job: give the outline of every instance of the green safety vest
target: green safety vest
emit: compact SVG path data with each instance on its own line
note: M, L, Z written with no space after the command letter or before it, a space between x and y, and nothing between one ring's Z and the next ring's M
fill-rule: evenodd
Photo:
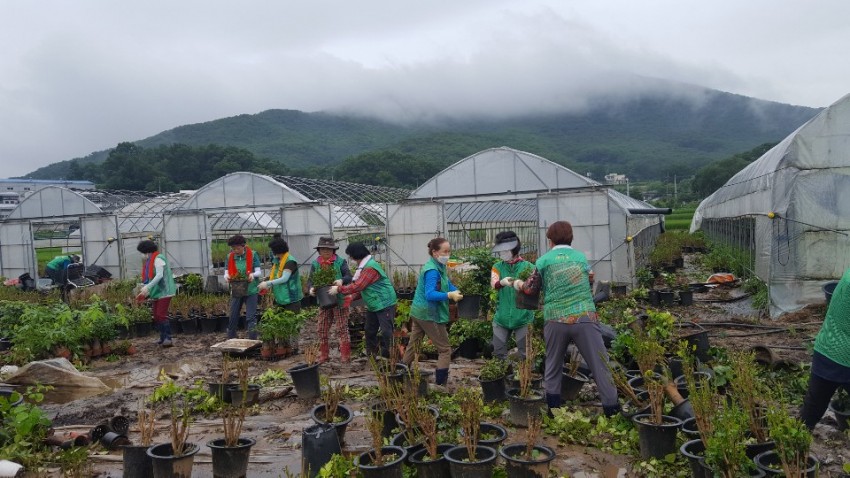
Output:
M395 305L397 301L397 297L394 289L381 265L372 258L365 264L364 268L371 268L378 272L380 278L375 282L366 287L361 293L368 311L375 312L382 310Z
M543 282L543 303L544 320L558 320L568 317L577 317L596 310L593 300L585 255L581 252L571 248L554 248L543 255L536 262L536 267L541 275Z
M176 293L176 284L171 270L164 253L160 253L157 257L162 259L165 263L163 271L163 278L149 290L148 298L155 300L164 297L174 296Z
M71 262L70 256L57 256L46 264L46 268L50 268L56 270L62 270L65 264Z
M303 291L298 266L287 281L281 284L273 285L272 291L274 296L275 302L280 305L286 305L300 301L303 297ZM296 258L290 253L286 262L293 261L298 262ZM273 260L274 264L280 264L280 258L276 256ZM270 277L271 281L277 277Z
M850 367L850 320L847 319L850 315L850 269L847 269L834 289L822 327L815 339L814 350L836 363L845 367Z
M502 287L497 292L497 305L493 320L497 325L510 330L514 330L522 327L532 322L534 318L534 310L517 309L516 304L516 296L517 292L511 287ZM524 270L533 270L533 265L525 259L513 264L509 264L504 261L500 261L494 264L494 268L498 271L500 278L510 277L517 278Z
M342 279L341 267L345 260L338 255L337 255L332 265L335 272L335 279L340 280ZM317 271L320 267L318 260L313 260L311 267L311 273ZM342 307L344 300L344 296L341 294L337 294L337 298L338 306Z
M449 319L449 308L448 301L430 302L426 299L425 284L425 274L431 270L436 270L440 275L439 283L441 292L448 292L448 286L449 282L447 274L446 267L438 262L432 257L421 269L417 286L411 306L410 315L417 319L430 321L442 324L448 323Z

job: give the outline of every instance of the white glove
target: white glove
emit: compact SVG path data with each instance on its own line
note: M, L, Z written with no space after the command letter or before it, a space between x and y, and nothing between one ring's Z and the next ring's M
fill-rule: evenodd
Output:
M271 285L269 281L263 281L259 283L258 287L260 290L264 290L270 287L270 285Z
M313 287L311 287L308 292L310 296L314 296L316 295L315 288Z
M448 298L454 301L454 302L458 302L463 299L463 294L462 296L461 292L456 290L457 291L452 291L447 293Z
M343 281L340 279L336 280L331 284L338 287L343 285Z
M333 296L338 294L339 287L337 286L331 286L328 291L328 294Z
M251 276L252 279L261 278L263 277L263 273L261 272L257 273L252 273Z
M229 283L230 279L228 275L226 274L223 276L225 283Z
M520 291L522 290L524 285L524 281L518 279L513 281L513 286L515 290Z
M148 297L150 292L149 287L148 285L144 285L141 289L139 295L143 296L144 297Z
M510 287L514 281L515 280L511 277L504 277L506 278L502 278L499 282L502 287Z

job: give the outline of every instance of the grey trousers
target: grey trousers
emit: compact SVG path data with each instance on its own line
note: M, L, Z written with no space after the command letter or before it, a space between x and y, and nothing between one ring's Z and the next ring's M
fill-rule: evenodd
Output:
M494 322L492 323L493 334L492 342L493 348L493 355L498 358L502 359L506 359L508 353L507 342L512 331L515 335L515 338L520 356L525 357L526 338L528 330L527 325L513 330L503 327Z
M546 346L546 352L544 376L544 387L547 394L560 395L564 364L565 364L567 348L570 342L574 342L579 351L589 367L596 383L603 407L619 406L616 389L607 365L609 358L602 338L601 329L597 322L585 322L570 324L552 321L547 321L544 326L544 338Z

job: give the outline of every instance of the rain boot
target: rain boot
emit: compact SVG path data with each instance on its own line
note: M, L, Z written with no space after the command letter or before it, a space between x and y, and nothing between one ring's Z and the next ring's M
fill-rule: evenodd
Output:
M561 407L561 398L560 394L550 394L546 393L546 399L548 407L548 414L551 419L552 415L552 410Z
M320 345L320 350L319 363L324 363L328 361L329 357L329 345L326 343L324 343Z
M166 321L161 322L160 326L162 345L164 347L171 347L173 344L172 340L170 322Z
M349 363L351 358L351 343L341 343L340 346L341 363Z
M610 418L611 417L620 413L620 406L618 405L612 405L610 406L603 406L603 412L605 416Z
M445 368L446 369L435 369L435 384L443 386L447 384L449 369Z

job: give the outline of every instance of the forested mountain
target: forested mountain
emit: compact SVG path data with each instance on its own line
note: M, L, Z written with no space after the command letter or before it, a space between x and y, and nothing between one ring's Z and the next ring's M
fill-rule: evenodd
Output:
M250 163L251 170L340 179L390 185L415 186L444 167L484 148L506 146L531 152L598 179L610 172L625 173L635 180L693 175L700 167L763 144L777 142L817 113L816 109L768 102L722 92L701 90L701 101L672 97L648 97L622 102L597 102L582 113L535 115L497 119L454 119L412 124L396 124L368 118L286 110L271 110L178 127L132 144L145 150L179 157L180 149L160 147L168 145L183 145L200 152L198 148L215 144ZM102 163L109 155L109 149L72 160L55 163L26 176L32 178L92 179L102 184L120 184L119 178L109 178L118 170L85 165ZM215 159L203 173L222 175L243 163ZM167 161L155 164L165 168L174 163ZM236 149L252 153L250 160ZM183 186L178 180L168 188Z

